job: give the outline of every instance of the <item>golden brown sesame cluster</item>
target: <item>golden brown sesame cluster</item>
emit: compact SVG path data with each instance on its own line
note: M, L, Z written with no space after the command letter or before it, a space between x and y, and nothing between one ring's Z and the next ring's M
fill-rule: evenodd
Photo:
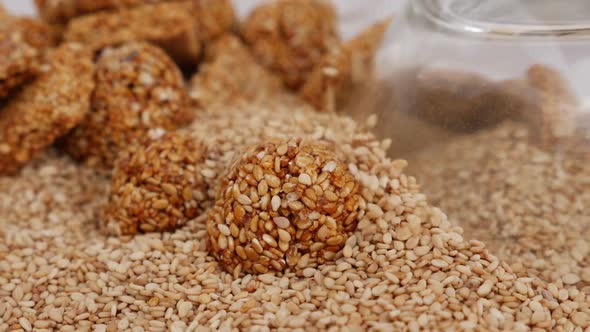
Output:
M198 25L199 37L205 44L226 33L230 32L235 28L236 22L236 17L232 2L231 0L193 0L193 15Z
M9 16L5 16L0 13L0 16L4 16L0 20L0 98L6 97L9 93L36 74L39 65L46 48L52 44L53 38L50 28L43 23L34 19Z
M173 133L169 133L153 139L145 139L141 144L134 146L123 156L118 160L112 176L110 199L105 211L105 217L106 229L109 233L121 235L132 235L137 233L171 231L184 225L187 221L196 217L202 210L201 202L206 198L206 186L200 171L200 167L205 157L205 149L199 142L187 136Z
M117 11L123 9L129 9L145 5L172 2L182 2L187 0L35 0L36 6L43 19L49 23L62 25L77 17L104 11ZM232 4L230 0L193 0L195 8L195 16L198 20L199 30L209 36L216 36L229 29L234 23L235 18Z
M33 82L22 89L4 105L0 111L0 175L15 173L27 162L36 156L46 147L50 145L59 137L65 134L82 120L89 107L89 100L94 84L92 77L94 68L90 53L80 45L74 44L64 44L59 47L50 51L46 58L38 76Z
M76 17L104 10L114 10L124 8L129 8L148 3L152 3L176 1L179 0L35 0L35 3L42 18L49 23L58 24L66 24L70 20Z
M69 23L64 35L65 40L79 42L97 50L109 45L115 45L125 41L144 40L155 44L162 48L183 67L192 67L197 63L204 42L221 34L233 27L234 19L233 8L228 0L211 2L213 1L184 1L149 4L113 11L100 12L76 18Z
M95 77L96 85L91 102L91 110L81 124L65 139L65 148L71 155L92 165L107 168L112 167L119 151L143 136L151 129L173 130L191 120L191 114L186 107L187 98L182 75L174 63L161 49L143 42L131 42L120 46L107 48L103 50L97 60Z
M352 39L344 43L325 55L309 74L305 83L298 92L301 97L319 110L332 112L348 103L346 98L351 96L355 89L366 83L372 78L374 57L381 43L387 28L392 20L386 19L371 26Z
M254 10L242 25L241 34L251 48L256 60L281 78L285 86L295 92L304 100L320 111L334 111L345 107L358 98L353 92L362 91L372 78L375 54L380 46L386 30L392 19L386 19L371 26L350 40L342 43L336 29L337 19L334 9L330 2L322 0L284 0L262 4Z
M200 106L208 107L213 103L233 103L241 101L254 101L264 99L283 91L280 79L268 72L265 68L258 64L245 45L234 35L225 35L207 48L206 58L199 71L191 80L189 91L191 98L197 101Z
M194 64L201 51L201 43L199 38L195 19L191 15L192 5L190 1L178 2L148 5L112 12L102 12L78 18L71 21L66 30L64 36L64 40L79 42L98 50L106 46L113 45L132 40L146 40L163 48L180 64Z
M262 4L253 11L243 24L242 33L245 39L252 48L253 53L261 63L269 68L280 76L288 88L297 89L303 84L316 63L327 53L339 45L339 37L337 33L337 18L334 8L329 2L322 0L299 0L295 1L275 1Z
M215 207L209 213L207 224L209 250L220 262L223 268L229 272L265 273L271 271L282 271L288 268L296 268L300 259L305 256L305 260L319 263L334 259L336 253L342 249L350 233L355 230L357 222L357 210L359 206L358 185L344 164L340 162L331 148L324 143L294 138L290 140L278 140L254 146L238 157L224 177Z

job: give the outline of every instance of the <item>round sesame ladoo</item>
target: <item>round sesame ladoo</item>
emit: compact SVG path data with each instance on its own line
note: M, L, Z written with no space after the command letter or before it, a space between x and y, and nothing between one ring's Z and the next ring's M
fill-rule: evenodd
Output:
M285 141L278 140L254 146L236 159L223 180L215 206L210 211L207 222L208 242L209 250L227 271L238 275L242 271L250 273L265 273L271 271L282 271L289 267L295 268L301 260L306 265L333 259L357 224L357 210L359 205L358 184L345 165L339 161L331 148L321 142L313 141L308 142L296 138Z
M104 214L107 233L121 235L132 235L139 232L170 231L182 226L189 220L196 217L202 207L201 202L206 198L206 184L200 172L200 168L205 158L205 148L197 141L187 136L176 133L167 133L160 137L154 137L144 140L123 153L117 162L113 173L109 201Z
M96 85L91 102L91 111L84 120L65 140L65 150L76 159L85 161L90 165L108 169L112 167L119 152L145 135L149 130L160 128L167 130L175 130L180 126L190 122L191 116L186 104L188 98L181 73L173 61L160 48L144 42L133 42L114 47L104 49L97 60L95 77Z

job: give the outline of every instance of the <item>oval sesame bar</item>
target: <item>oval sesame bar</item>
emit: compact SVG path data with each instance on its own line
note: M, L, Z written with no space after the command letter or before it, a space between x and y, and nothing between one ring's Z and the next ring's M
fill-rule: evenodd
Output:
M38 68L40 58L47 47L51 45L53 40L50 28L41 22L33 19L8 16L4 16L0 21L0 98L5 97L17 87L35 75Z
M80 42L96 50L111 45L116 45L126 41L143 40L151 42L163 48L177 61L182 64L188 64L195 63L201 51L201 42L198 35L198 28L191 13L193 7L190 1L174 3L165 3L139 6L134 8L111 12L102 12L76 18L69 23L64 35L65 41Z
M0 174L9 174L14 173L46 147L50 145L59 137L63 135L80 122L89 108L89 98L94 85L92 78L93 72L93 66L90 53L77 44L65 44L47 54L46 63L41 67L39 75L31 84L26 86L4 105L0 111Z

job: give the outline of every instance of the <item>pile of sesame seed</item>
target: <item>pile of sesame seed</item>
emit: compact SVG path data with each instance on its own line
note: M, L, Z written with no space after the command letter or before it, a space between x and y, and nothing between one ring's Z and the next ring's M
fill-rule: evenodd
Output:
M19 176L0 179L0 330L51 331L170 331L222 329L227 330L247 329L265 331L277 328L301 331L338 330L435 330L588 331L590 316L590 299L574 285L557 283L549 284L531 275L515 275L507 264L490 254L481 241L463 239L461 228L451 224L443 212L429 204L414 179L404 173L406 161L389 159L385 153L390 141L377 141L365 127L344 116L314 112L296 99L270 97L266 102L202 110L189 131L212 149L202 173L212 183L243 147L274 138L298 137L334 142L336 154L360 184L358 226L332 261L307 267L295 272L232 275L223 271L217 261L208 253L204 213L175 232L142 234L132 237L107 237L98 231L99 214L107 196L108 178L51 151L40 160L27 166Z
M534 275L557 285L574 285L590 295L590 213L587 209L590 199L588 188L590 184L590 170L587 146L588 142L571 141L555 150L542 149L535 142L528 127L521 123L508 122L492 129L458 139L441 148L437 147L423 152L414 162L419 181L433 203L448 213L451 219L463 227L468 237L483 241L502 259L511 264L514 271L520 275Z

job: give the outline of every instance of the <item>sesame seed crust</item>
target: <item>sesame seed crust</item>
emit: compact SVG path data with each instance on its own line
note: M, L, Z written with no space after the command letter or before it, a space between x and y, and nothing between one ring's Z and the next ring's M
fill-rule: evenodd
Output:
M184 0L77 0L36 0L35 2L38 10L45 21L56 24L66 24L72 19L81 16L103 11L117 11L123 9L129 9L147 4L154 4L170 2L181 2ZM199 29L203 39L210 39L215 37L232 28L235 22L235 15L231 0L194 0L193 3L195 7L195 15Z
M152 3L176 1L179 0L124 0L35 0L35 4L39 13L44 20L50 23L59 24L65 24L73 18L80 16L89 14L100 11L109 10L117 10L123 8L129 8L148 3Z
M202 201L206 198L206 189L201 170L206 153L204 147L196 140L181 134L168 133L161 137L154 139L146 139L141 143L130 148L117 162L113 172L109 202L105 210L106 231L111 234L124 235L132 235L138 233L172 231L184 225L187 221L196 217L203 209Z
M294 89L299 88L313 68L320 60L322 56L338 45L339 39L337 32L337 18L334 7L328 2L323 0L288 0L264 3L253 10L243 24L241 32L259 62L279 75L287 87Z
M91 111L80 125L66 138L64 146L66 151L78 160L85 160L88 164L101 168L111 168L119 152L152 130L173 130L190 121L192 114L186 107L187 97L182 76L176 65L160 48L143 42L132 42L123 45L104 49L98 57L95 77L96 85L91 102Z
M77 44L65 44L49 52L39 74L32 83L26 86L5 104L0 111L0 174L11 174L17 172L23 165L36 156L44 149L79 123L89 109L89 101L91 92L94 86L92 78L94 68L90 53Z
M216 41L208 46L205 61L200 67L198 72L192 78L190 83L189 92L191 99L197 102L200 106L208 107L215 103L226 103L255 102L275 95L284 92L280 79L258 64L244 44L236 37L232 35L226 35L221 37Z
M110 45L114 45L133 40L144 40L156 44L162 48L181 65L193 65L197 60L201 51L201 43L195 18L193 16L193 5L191 1L150 4L109 12L100 12L76 18L70 21L64 34L64 40L78 42L97 50Z
M341 250L350 233L356 229L359 198L357 194L358 184L343 164L339 161L329 147L319 142L307 142L296 138L289 140L278 140L252 147L237 159L224 177L216 205L209 214L207 224L209 250L229 273L236 270L251 273L266 273L270 271L282 271L289 267L294 269L304 254L312 262L322 263L335 257L335 253Z
M49 27L39 21L28 18L15 17L11 16L4 16L0 21L0 98L8 96L14 89L22 84L36 75L40 62L45 50L52 44L52 36Z
M197 21L200 39L207 43L233 30L234 30L237 20L234 8L231 0L193 0L194 11L193 15Z

